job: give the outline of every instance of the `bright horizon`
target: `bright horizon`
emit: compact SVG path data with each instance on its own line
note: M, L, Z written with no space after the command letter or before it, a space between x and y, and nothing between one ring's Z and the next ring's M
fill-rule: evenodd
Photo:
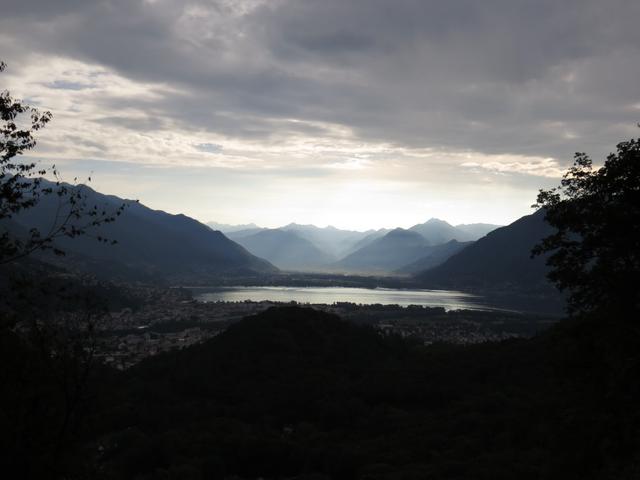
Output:
M373 230L390 229L401 228L406 230L416 225L424 223L431 219L427 219L423 221L413 223L410 225L399 225L383 227L371 229L358 229L338 227L335 225L328 224L324 225L308 224L304 224L297 222L291 222L287 224L275 225L263 225L253 222L246 224L220 224L222 225L226 225L231 227L235 227L254 224L256 228L276 229L286 227L292 224L295 224L299 226L311 226L322 229L333 227L340 230L345 230L363 232ZM451 225L454 226L462 225L458 223L453 223L441 218L436 219L446 221ZM473 222L476 223L489 223L487 222ZM500 227L505 225L494 224ZM201 222L207 224L211 222ZM212 222L219 224L221 222Z
M38 145L29 156L43 165L56 164L65 179L93 177L91 186L101 192L138 200L151 208L227 224L255 223L269 228L296 222L356 230L408 227L435 216L451 223L488 223L504 225L532 212L538 189L556 186L577 150L588 152L599 165L620 139L636 135L640 111L640 51L635 20L640 9L637 3L623 0L548 3L538 8L506 8L500 1L460 5L455 2L373 1L246 0L201 2L161 0L63 2L38 0L26 4L9 0L0 19L1 58L9 66L0 76L0 88L55 115L50 125L37 133Z
M100 168L102 164L94 163L91 171L82 170L82 164L57 162L65 179L92 177L89 186L99 192L137 200L150 208L174 214L185 214L203 223L214 222L231 225L254 223L264 228L275 228L294 223L361 231L384 228L407 228L434 218L444 220L452 225L478 223L506 225L535 211L530 207L535 201L538 188L519 190L508 185L492 184L471 186L450 184L437 186L427 196L420 191L422 184L415 184L410 181L398 182L396 186L364 182L354 178L328 187L319 184L316 191L300 192L296 183L287 186L284 180L278 182L278 187L288 191L284 194L272 194L272 184L260 185L260 176L256 174L255 183L244 189L242 179L210 187L204 183L211 178L199 170L185 172L161 167L157 173L154 167L144 167L141 173L131 173L142 169L137 165L111 165L108 170ZM548 188L556 185L560 179L542 181L539 188ZM246 193L247 189L251 194L259 190L264 197L257 201ZM127 172L122 174L113 172L121 169Z

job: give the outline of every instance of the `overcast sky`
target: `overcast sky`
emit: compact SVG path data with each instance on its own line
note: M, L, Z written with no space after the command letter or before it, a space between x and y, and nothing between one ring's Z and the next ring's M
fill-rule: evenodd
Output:
M0 56L9 66L0 77L0 88L54 113L54 120L41 134L34 156L45 164L55 162L66 178L92 176L94 189L139 200L150 207L193 216L199 220L276 226L294 221L360 229L411 225L435 216L456 223L485 222L505 224L529 212L538 188L554 186L576 151L588 151L597 163L622 140L637 136L640 113L640 5L637 0L217 0L2 0L0 15Z

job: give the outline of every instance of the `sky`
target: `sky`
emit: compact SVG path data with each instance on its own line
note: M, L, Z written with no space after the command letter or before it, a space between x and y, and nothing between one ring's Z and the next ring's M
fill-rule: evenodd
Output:
M54 115L52 122L38 134L38 146L30 156L43 165L56 164L66 180L92 178L90 185L101 192L137 199L151 208L189 215L205 222L250 223L273 227L292 222L357 229L410 226L436 216L454 224L479 222L506 224L531 212L538 189L556 186L577 150L589 153L598 165L619 142L637 136L640 117L640 4L637 0L393 0L3 0L0 9L0 57L9 66L0 76L0 88Z

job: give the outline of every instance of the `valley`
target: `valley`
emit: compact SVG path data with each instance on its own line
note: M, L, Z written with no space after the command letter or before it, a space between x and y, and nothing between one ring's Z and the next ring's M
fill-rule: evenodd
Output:
M339 301L330 303L262 300L222 301L207 301L207 294L196 288L193 293L185 289L156 289L122 286L133 305L115 309L95 318L97 334L93 355L97 361L120 370L128 369L146 358L183 349L206 341L222 333L230 326L248 316L258 314L272 308L290 306L302 306L337 315L353 324L370 326L382 336L392 335L425 345L442 343L464 345L498 341L515 338L528 338L539 332L547 329L558 321L559 316L511 311L470 303L452 304L458 308L414 304L366 303ZM457 298L452 292L442 292L450 298ZM18 331L23 328L19 322Z

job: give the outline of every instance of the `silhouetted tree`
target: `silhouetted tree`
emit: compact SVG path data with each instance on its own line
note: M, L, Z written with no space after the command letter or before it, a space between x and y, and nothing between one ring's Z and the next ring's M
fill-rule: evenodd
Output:
M56 167L46 168L29 161L21 161L19 157L36 146L35 133L46 126L53 116L49 111L42 112L14 98L5 90L0 93L0 264L7 263L26 256L37 250L50 250L59 255L65 254L54 245L54 239L61 237L74 237L91 233L92 229L106 223L112 222L124 210L124 204L114 211L107 211L95 205L88 205L82 185L71 185L61 182ZM27 232L15 233L16 228L11 222L12 218L25 210L36 206L41 198L46 195L56 196L59 202L57 212L45 232L32 228ZM43 175L51 174L56 182L44 184ZM114 242L97 234L96 239L101 242ZM0 61L0 72L4 71L6 64Z
M73 435L79 424L80 414L87 395L86 386L93 367L97 324L106 313L104 307L91 292L84 293L79 280L59 286L30 270L26 278L3 280L0 291L0 382L3 387L0 405L0 448L3 452L0 468L10 475L14 469L20 478L65 477L64 459L70 450ZM123 212L124 204L114 210L89 204L82 185L62 183L55 167L44 168L32 161L24 161L21 156L36 146L35 134L49 123L52 117L50 112L42 112L14 98L7 90L0 92L0 265L12 263L39 250L49 250L60 256L65 253L55 245L55 240L62 237L72 238L82 235L92 236L101 242L115 243L97 233L97 228L116 219ZM36 207L46 195L56 199L56 210L45 229L25 228L15 221L22 212ZM47 295L68 303L68 307L48 308ZM0 61L0 72L4 71L6 65ZM54 181L44 180L45 175L54 177Z
M559 187L549 190L540 190L535 207L546 209L546 219L558 232L547 237L534 249L533 254L551 253L547 262L552 268L548 276L560 289L567 291L570 311L575 314L598 311L621 312L625 318L633 318L633 313L639 311L640 299L640 140L632 139L618 144L616 153L611 153L601 168L595 169L589 156L584 153L576 153L574 163L564 176Z

